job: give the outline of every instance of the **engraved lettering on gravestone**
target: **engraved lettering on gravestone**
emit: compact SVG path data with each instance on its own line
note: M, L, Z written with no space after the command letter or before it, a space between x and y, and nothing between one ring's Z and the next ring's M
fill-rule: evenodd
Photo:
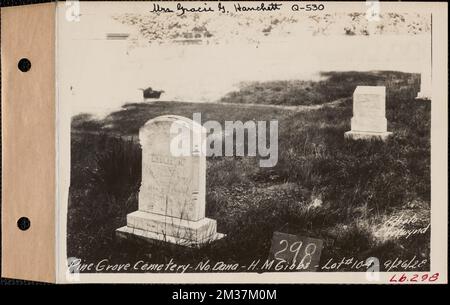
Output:
M351 139L378 139L385 140L393 133L387 131L387 120L385 116L385 112L386 90L385 86L357 86L353 95L353 116L351 120L351 131L345 132L345 137Z

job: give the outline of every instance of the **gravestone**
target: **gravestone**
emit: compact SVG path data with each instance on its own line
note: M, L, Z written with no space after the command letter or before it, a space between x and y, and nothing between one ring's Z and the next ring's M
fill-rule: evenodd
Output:
M202 147L206 137L206 130L201 125L187 118L171 115L156 117L148 122L139 130L139 138L142 149L142 180L139 192L138 210L127 215L127 225L116 230L120 234L125 235L130 234L153 240L160 240L175 244L189 246L197 246L223 237L224 235L216 232L216 220L205 217L206 161L206 157ZM183 146L180 140L185 141Z
M276 260L276 263L281 263L285 265L295 265L293 269L289 269L289 271L301 272L302 271L316 271L319 266L321 254L323 247L323 239L306 237L311 233L301 229L297 224L287 223L273 233L268 260Z
M354 139L375 139L386 140L392 133L387 131L387 121L385 115L385 110L386 90L384 86L358 86L355 90L353 96L353 116L351 120L351 131L345 132L345 138Z

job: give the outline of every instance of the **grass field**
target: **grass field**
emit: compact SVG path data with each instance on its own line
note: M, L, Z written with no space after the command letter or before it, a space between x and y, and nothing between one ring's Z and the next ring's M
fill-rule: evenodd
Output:
M419 87L418 75L396 72L332 72L324 75L325 79L317 83L296 81L247 84L239 91L223 97L222 104L163 102L129 104L99 121L87 114L75 116L72 121L72 162L67 234L68 256L81 258L86 262L93 262L106 258L113 262L135 261L141 259L163 263L173 258L180 262L205 260L246 264L255 259L267 259L272 233L287 223L295 225L303 235L323 239L325 244L321 260L322 266L327 260L353 257L361 260L374 255L384 261L390 259L429 259L429 231L409 238L390 238L382 234L387 218L400 215L417 217L418 221L407 225L406 229L423 228L430 222L430 103L415 100ZM115 230L126 224L126 214L137 210L137 196L141 180L141 151L137 138L138 130L146 121L159 115L174 114L192 118L193 112L202 112L202 121L249 120L279 120L279 160L274 168L260 168L256 157L207 157L206 215L218 221L218 231L227 234L226 238L199 249L182 249L170 247L162 243L154 245L122 244L115 239ZM370 85L386 84L387 88L386 114L389 129L394 135L386 142L344 140L344 132L349 131L352 112L352 93L357 85ZM320 108L293 110L282 107L254 107L254 103L284 105L324 105ZM342 102L325 105L338 99ZM422 269L430 268L428 263Z

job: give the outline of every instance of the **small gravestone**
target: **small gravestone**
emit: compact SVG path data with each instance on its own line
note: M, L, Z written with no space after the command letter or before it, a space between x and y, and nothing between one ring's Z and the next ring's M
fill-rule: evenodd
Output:
M421 65L420 84L420 90L417 95L416 99L422 100L431 101L433 88L432 83L432 50L428 44L422 44L423 50L419 51L421 54L421 60L420 67Z
M353 96L353 116L351 120L351 131L345 132L345 138L356 139L375 139L386 140L392 133L387 131L387 121L385 115L385 110L386 90L384 86L358 86L355 90Z
M432 90L431 71L427 71L427 69L425 69L425 71L421 73L420 80L420 90L417 95L416 99L427 100L431 100L432 92Z
M191 120L180 116L167 115L158 117L149 121L140 129L139 138L142 149L142 180L139 192L138 210L127 215L127 225L116 230L119 235L133 235L154 240L160 240L175 244L189 246L197 246L223 237L224 235L216 232L216 220L205 218L206 157L202 150L202 145L207 134L203 127ZM183 143L176 140L183 139L186 150L176 146Z

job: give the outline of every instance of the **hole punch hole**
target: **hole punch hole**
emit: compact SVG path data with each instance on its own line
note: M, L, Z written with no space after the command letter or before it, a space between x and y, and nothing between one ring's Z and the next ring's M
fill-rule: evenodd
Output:
M23 231L25 231L29 229L31 225L30 219L26 217L22 217L18 219L17 224L18 228Z
M26 72L30 70L31 68L31 62L27 58L23 58L19 60L18 65L18 69L23 72Z

